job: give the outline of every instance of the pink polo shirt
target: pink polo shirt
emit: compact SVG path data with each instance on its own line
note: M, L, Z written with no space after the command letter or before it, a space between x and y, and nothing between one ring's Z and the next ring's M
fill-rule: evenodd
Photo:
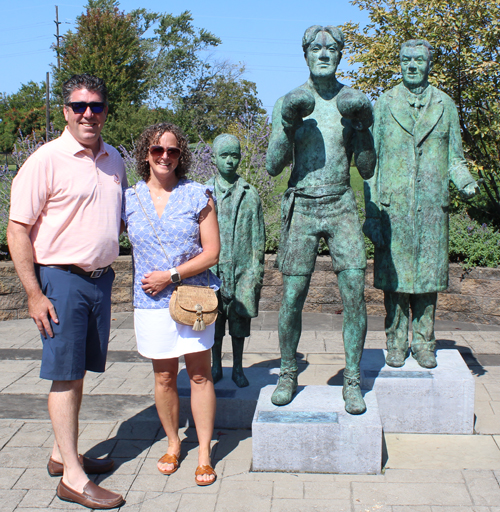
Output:
M100 140L100 149L95 159L91 150L82 146L66 128L59 138L43 145L25 162L12 182L10 220L33 226L30 235L32 242L35 262L41 264L75 264L88 272L111 264L118 255L119 249L118 241L121 217L122 188L128 186L122 158L116 149Z

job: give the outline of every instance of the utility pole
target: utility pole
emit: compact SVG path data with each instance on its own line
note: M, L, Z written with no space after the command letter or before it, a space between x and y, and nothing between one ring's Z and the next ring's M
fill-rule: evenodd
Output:
M61 23L58 18L58 6L55 6L56 12L56 20L54 21L56 25L56 32L55 36L57 41L56 45L57 49L57 63L58 71L60 68L60 59L59 55L60 37L63 37L59 35L59 26Z
M50 118L50 97L49 76L49 72L47 72L46 75L46 142L49 142Z

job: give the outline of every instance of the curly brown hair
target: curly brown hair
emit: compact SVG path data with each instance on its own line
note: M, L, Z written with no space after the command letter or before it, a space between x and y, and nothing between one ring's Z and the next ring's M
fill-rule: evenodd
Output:
M189 149L187 137L178 126L171 123L163 122L148 127L144 130L139 139L135 149L135 156L137 164L137 172L146 183L150 177L150 167L148 159L149 147L158 143L162 135L167 132L171 133L177 138L177 145L181 151L178 164L175 170L175 174L177 178L181 178L185 177L191 164L192 157Z

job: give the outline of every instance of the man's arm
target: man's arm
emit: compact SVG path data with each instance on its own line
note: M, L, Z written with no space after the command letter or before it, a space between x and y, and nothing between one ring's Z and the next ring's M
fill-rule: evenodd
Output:
M277 176L283 171L284 167L292 162L293 148L293 138L295 131L286 133L282 123L281 110L283 100L279 99L274 106L272 118L272 130L266 158L266 166L268 173L272 176Z
M50 301L42 292L35 274L33 256L33 252L30 235L33 226L10 220L7 229L7 234L9 249L17 273L28 296L28 306L30 315L35 322L40 332L44 337L53 335L50 323L50 318L56 323L59 323L55 309Z
M284 167L292 163L295 132L302 126L303 118L308 116L313 112L315 104L314 98L310 92L299 87L277 101L273 110L272 125L272 131L266 159L266 167L269 174L273 176L277 176L283 171Z
M449 171L450 178L454 183L463 199L470 199L480 192L478 185L468 170L468 166L463 154L463 150L458 113L456 107L450 100L449 104L444 106L450 110L450 133L448 153Z
M355 129L354 142L354 156L355 164L362 178L365 180L369 179L373 177L376 164L376 154L372 135L369 129Z
M343 87L338 94L337 99L337 107L342 117L349 120L354 130L352 148L356 166L361 176L365 180L371 178L374 172L376 161L376 156L373 139L369 129L373 122L374 117L372 105L366 95L360 91L349 87Z
M376 247L380 248L384 246L385 242L382 234L380 220L380 206L378 198L378 175L380 160L375 167L374 173L372 177L364 182L364 193L366 218L363 227L363 232L373 242ZM374 149L375 153L379 154L381 143L380 126L383 121L383 114L382 103L380 100L375 104L374 113L374 122L373 129Z

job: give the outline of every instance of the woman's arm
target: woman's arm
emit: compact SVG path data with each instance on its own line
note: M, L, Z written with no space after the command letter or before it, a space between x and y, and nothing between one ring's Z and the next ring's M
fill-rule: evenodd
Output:
M217 263L219 258L220 246L219 228L214 203L212 198L210 198L206 207L200 213L199 219L200 231L200 240L203 251L200 254L176 267L182 279L196 275L208 269ZM167 286L172 283L169 269L166 271L156 271L146 274L142 282L142 287L145 292L155 295Z
M182 279L196 275L208 269L218 263L220 248L220 243L219 228L213 199L210 198L208 204L201 212L199 217L200 231L200 240L203 252L192 259L176 267Z

